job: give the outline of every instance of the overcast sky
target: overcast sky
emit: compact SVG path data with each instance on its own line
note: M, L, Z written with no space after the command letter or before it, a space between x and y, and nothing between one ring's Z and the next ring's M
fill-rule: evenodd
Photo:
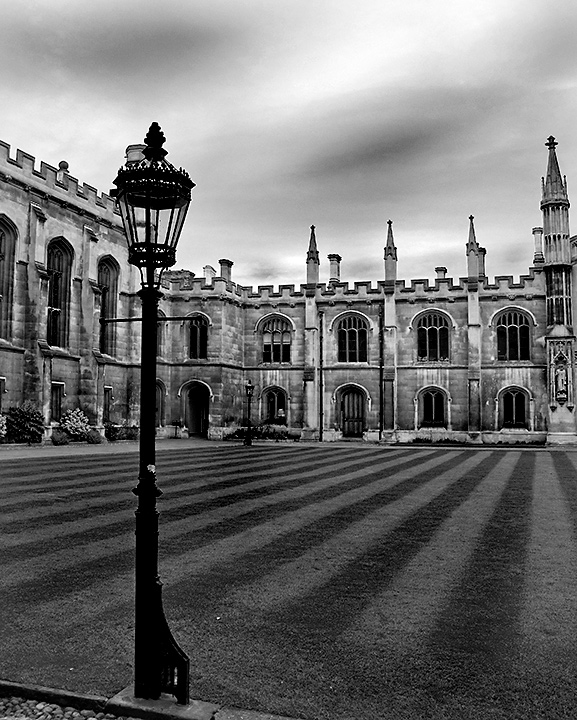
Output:
M151 121L159 122L167 138L168 161L187 170L196 185L176 264L202 275L202 267L226 257L234 262L233 279L241 284L305 283L305 260L311 223L316 225L321 262L321 282L328 279L327 253L341 254L343 281L382 279L387 220L392 219L399 260L399 278L435 277L434 266L445 265L454 279L466 273L465 247L470 215L474 215L478 242L487 249L487 274L525 274L533 259L532 226L541 225L540 180L547 167L546 137L554 134L562 173L568 175L569 195L577 202L577 6L575 0L327 0L43 0L0 0L2 22L0 139L55 166L65 158L73 176L108 193L128 144L142 142Z

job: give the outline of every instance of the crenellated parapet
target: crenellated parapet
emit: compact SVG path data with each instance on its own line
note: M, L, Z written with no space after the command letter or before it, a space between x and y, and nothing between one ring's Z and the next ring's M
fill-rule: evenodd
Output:
M75 208L82 213L121 227L120 215L115 208L115 200L105 193L101 193L94 187L85 183L81 185L78 180L68 173L68 164L63 160L58 169L41 160L38 170L35 157L17 148L15 158L10 155L11 145L0 141L0 179L29 191L40 198L49 199L61 206Z

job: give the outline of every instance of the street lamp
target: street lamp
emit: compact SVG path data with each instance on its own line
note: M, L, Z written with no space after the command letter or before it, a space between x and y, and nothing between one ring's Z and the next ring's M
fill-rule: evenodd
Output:
M138 698L158 699L163 692L173 694L179 704L189 704L189 659L172 636L162 606L162 585L158 573L158 515L156 500L162 493L156 484L155 455L156 365L158 309L162 271L176 263L176 248L190 202L194 184L183 169L178 170L165 159L167 151L162 148L165 138L158 124L153 122L141 147L143 159L128 159L126 165L120 169L114 183L117 188L111 191L120 211L128 243L128 262L139 268L141 277L142 327L139 468L138 485L133 491L138 498L136 517L135 600L135 642L134 695Z
M251 414L251 407L254 387L250 379L245 383L245 388L247 400L247 430L244 441L244 446L251 446L252 444Z

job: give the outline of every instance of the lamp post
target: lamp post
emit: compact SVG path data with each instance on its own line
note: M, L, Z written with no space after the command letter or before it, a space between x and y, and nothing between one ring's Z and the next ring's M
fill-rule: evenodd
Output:
M158 308L162 270L176 263L176 248L190 202L194 184L184 170L178 170L164 159L167 153L162 147L166 139L157 123L152 123L146 137L141 159L128 161L119 171L114 183L117 188L111 191L120 211L128 243L128 262L139 268L141 277L142 330L139 465L138 485L133 491L138 499L136 513L134 696L138 698L158 699L163 692L173 694L179 704L189 704L189 659L172 636L162 607L162 585L158 573L158 515L156 500L162 493L156 483L155 457L156 361Z
M254 387L250 379L245 383L245 388L247 400L247 430L244 441L244 446L251 446L252 444L251 412L252 396L253 398Z

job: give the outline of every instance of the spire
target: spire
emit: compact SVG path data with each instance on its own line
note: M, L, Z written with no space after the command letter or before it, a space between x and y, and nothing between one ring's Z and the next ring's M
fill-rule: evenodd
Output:
M312 285L317 285L319 282L319 275L320 265L319 254L316 241L315 230L315 226L311 225L310 229L311 231L309 245L306 262L307 270L307 284Z
M469 219L470 223L469 230L469 235L467 244L466 249L467 255L472 252L478 254L480 249L477 241L475 232L474 223L474 216L470 214Z
M546 177L542 179L542 195L541 208L550 203L557 203L568 204L567 185L565 176L561 175L555 148L558 144L553 136L550 136L545 144L549 151L547 170Z
M392 288L394 288L397 276L397 250L394 243L392 225L392 221L388 219L388 228L386 245L384 251L385 279L385 284Z
M384 258L390 257L394 260L397 261L397 250L394 243L393 233L392 228L393 223L391 220L387 220L388 228L386 244L384 252Z
M315 230L315 226L311 224L310 228L311 232L310 236L309 247L307 255L307 263L311 260L319 265L319 254L316 241Z

